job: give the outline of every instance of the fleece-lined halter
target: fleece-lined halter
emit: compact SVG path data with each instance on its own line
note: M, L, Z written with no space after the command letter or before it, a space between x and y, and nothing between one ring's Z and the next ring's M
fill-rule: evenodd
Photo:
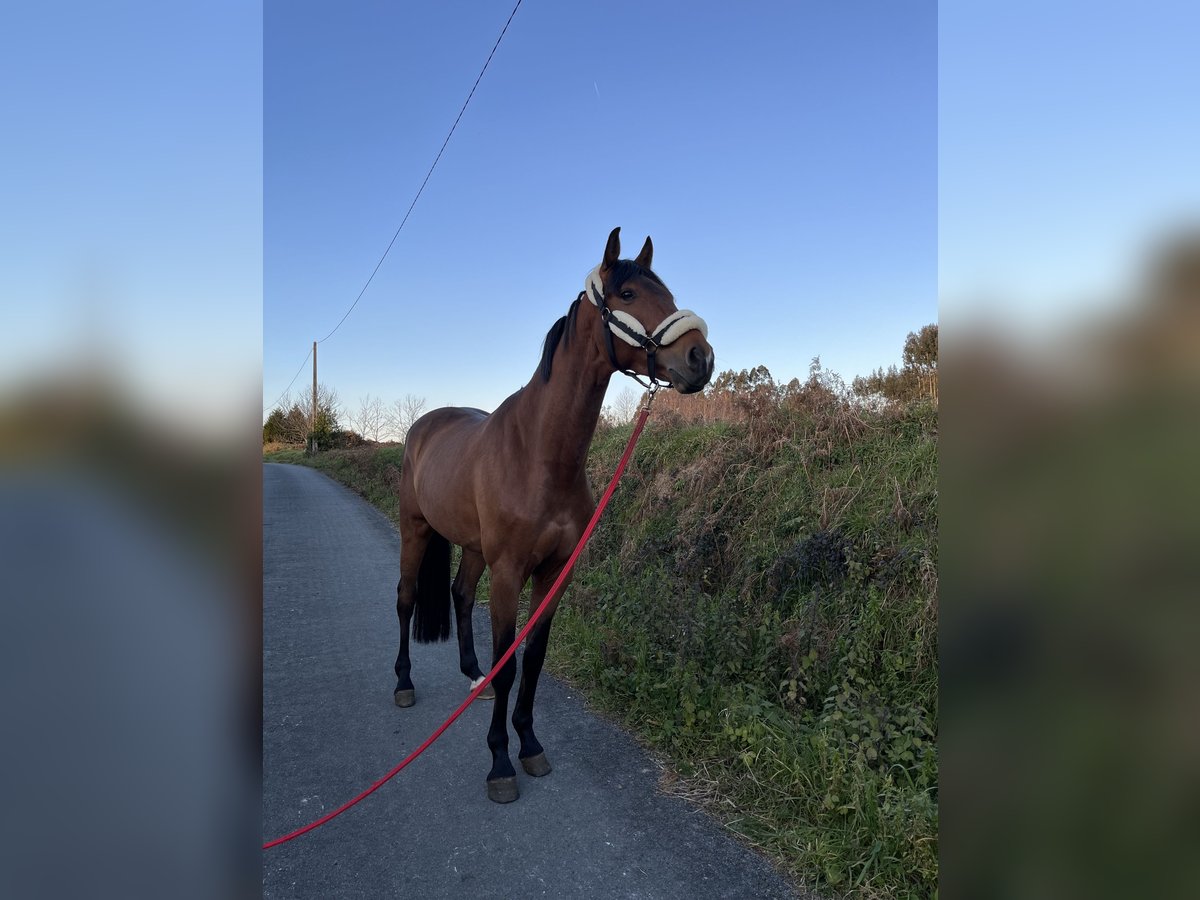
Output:
M658 326L652 334L648 334L645 328L637 318L623 311L610 308L607 304L598 266L588 274L583 294L599 309L602 319L607 326L604 332L610 362L615 370L620 371L647 387L651 386L642 381L636 373L628 369L621 369L617 362L612 338L614 334L626 343L643 349L647 355L647 368L650 384L656 384L656 352L662 347L670 344L689 331L698 330L707 339L707 324L703 319L690 310L679 310L667 316Z

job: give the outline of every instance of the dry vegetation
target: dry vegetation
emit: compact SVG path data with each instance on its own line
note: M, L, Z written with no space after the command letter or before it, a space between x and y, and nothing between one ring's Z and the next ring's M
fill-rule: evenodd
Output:
M808 381L779 388L764 369L722 378L735 387L687 412L687 398L659 395L654 417L555 623L550 666L583 687L592 701L618 716L667 759L669 788L705 802L730 828L774 857L790 874L823 891L865 896L931 896L937 886L937 412L931 402L865 403L815 366ZM606 481L629 433L627 427L599 433L590 459L593 484Z

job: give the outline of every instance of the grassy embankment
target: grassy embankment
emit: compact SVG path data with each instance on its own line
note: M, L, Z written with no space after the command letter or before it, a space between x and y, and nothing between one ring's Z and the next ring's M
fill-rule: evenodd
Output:
M759 411L745 424L691 425L652 420L556 618L548 666L584 690L591 702L626 724L668 764L663 788L692 797L796 878L824 893L877 897L934 896L937 883L937 413L927 405L871 414L828 399ZM324 454L314 463L392 513L385 466L401 462L399 447ZM627 426L598 433L588 465L595 490L606 484L629 434ZM312 463L298 454L271 459Z
M403 461L403 445L386 446L324 451L312 457L306 455L303 449L282 449L264 453L264 461L307 465L318 469L354 490L395 521L397 512L397 500L388 471L392 466L398 473Z

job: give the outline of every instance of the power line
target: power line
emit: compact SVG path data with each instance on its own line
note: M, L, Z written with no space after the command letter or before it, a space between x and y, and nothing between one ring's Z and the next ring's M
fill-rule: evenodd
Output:
M330 338L337 331L359 302L386 258L414 208L448 144L504 36L522 1L518 0L507 20L445 139L406 213L384 252L355 300L331 332L317 342L321 343Z
M391 249L407 221L464 114L472 98L522 1L517 1L499 35L444 141L399 226L393 235L383 254L354 301L333 329L316 343L321 343L330 338L341 326L360 301ZM275 404L264 408L264 412L276 406L286 395L305 366L313 351L310 349L301 365Z
M311 348L305 355L304 362L301 362L300 366L288 384L287 388L283 388L283 394L280 395L280 400L277 400L268 407L263 407L264 414L269 409L275 409L284 397L288 396L288 391L292 389L292 385L296 383L296 378L300 378L300 373L304 371L305 364L312 355Z

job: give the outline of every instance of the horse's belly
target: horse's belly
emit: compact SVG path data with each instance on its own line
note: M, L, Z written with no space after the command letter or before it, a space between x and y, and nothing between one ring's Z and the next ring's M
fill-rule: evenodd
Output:
M482 552L481 538L479 520L473 504L451 504L444 502L422 504L422 512L425 519L433 529L452 543L470 550Z
M448 454L424 459L413 468L413 491L420 514L432 528L452 543L476 551L481 550L479 517L471 490L470 470L460 464L455 456Z

